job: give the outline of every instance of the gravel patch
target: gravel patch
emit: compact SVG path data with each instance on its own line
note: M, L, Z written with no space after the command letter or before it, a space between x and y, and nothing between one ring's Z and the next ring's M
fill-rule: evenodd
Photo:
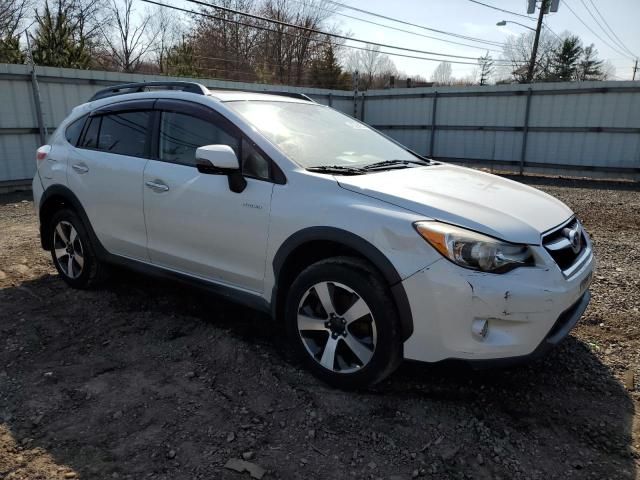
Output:
M325 387L290 358L279 327L255 312L178 285L128 273L118 275L99 291L73 291L57 278L48 254L39 248L37 222L27 193L0 196L0 479L247 479L254 478L507 479L640 478L640 191L629 184L526 178L527 182L563 200L574 209L592 237L599 262L592 289L593 301L572 335L544 359L525 366L504 370L473 371L464 365L405 363L388 381L367 392L345 392Z

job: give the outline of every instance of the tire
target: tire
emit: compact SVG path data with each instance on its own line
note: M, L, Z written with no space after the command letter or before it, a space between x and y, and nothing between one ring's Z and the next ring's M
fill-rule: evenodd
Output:
M63 209L56 212L52 217L48 231L51 236L51 257L58 273L69 286L78 289L87 289L99 285L105 277L105 266L99 262L87 231L79 216L72 209Z
M310 371L326 383L342 389L366 388L380 382L394 371L403 359L403 348L399 333L397 312L389 291L383 279L367 262L351 257L334 257L313 264L300 273L291 286L286 299L285 318L288 334L298 356Z

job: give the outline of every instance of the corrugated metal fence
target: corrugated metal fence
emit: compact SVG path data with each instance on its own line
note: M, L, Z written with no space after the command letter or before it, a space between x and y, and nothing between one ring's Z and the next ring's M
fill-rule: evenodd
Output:
M37 90L29 66L0 64L0 183L20 182L31 177L35 169L34 151L40 143L41 125L49 134L75 105L85 102L98 89L118 83L161 80L194 80L213 88L237 89L257 91L283 90L306 93L317 101L359 118L416 151L442 160L510 171L640 180L640 82L587 82L576 84L546 84L469 87L423 88L369 91L354 98L350 92L197 79L173 78L135 74L37 67Z

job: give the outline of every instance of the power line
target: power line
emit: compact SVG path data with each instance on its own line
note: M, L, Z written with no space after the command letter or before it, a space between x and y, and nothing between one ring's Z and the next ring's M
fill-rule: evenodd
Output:
M158 2L154 0L140 0L146 3L152 4L194 15L197 15L212 19L235 24L249 27L264 31L268 31L282 35L296 38L300 38L300 35L290 33L262 26L239 21L200 12ZM473 65L477 65L477 62L471 62L442 59L431 58L384 51L344 44L342 47L363 51L380 53L386 55L427 61L442 62L446 62L454 64ZM327 40L315 39L308 39L309 41L327 45L335 46L335 44ZM326 35L331 37L331 34ZM300 27L304 29L306 27Z
M230 13L236 14L263 21L276 24L287 27L301 30L329 37L360 43L362 44L394 49L414 53L471 60L477 60L477 57L464 56L460 55L442 53L415 49L370 41L333 33L326 32L313 28L294 24L276 19L272 19L259 15L213 4L209 4L198 0L185 0L187 1L202 6L224 11Z
M506 13L520 17L522 17L532 21L535 21L536 19L527 15L522 14L500 8L475 0L468 0L471 2L488 8Z
M455 33L436 29L416 24L395 18L383 15L373 12L355 7L332 0L326 0L330 3L344 8L380 18L426 30L472 41L479 43L489 44L494 46L503 47L502 43Z
M606 30L598 20L594 14L585 2L584 0L580 0L585 9L602 32L604 32L607 37L612 41L616 48L620 49L623 47L620 47L612 37ZM622 50L619 51L622 53L626 53L623 48Z
M392 26L357 17L343 13L335 11L331 9L307 3L302 0L292 0L297 3L314 8L332 13L332 14L356 20L362 22L405 33L444 42L483 50L487 50L495 52L502 52L502 50L493 49L481 46L473 45L440 38Z
M594 35L599 39L606 45L614 51L626 57L628 55L624 52L622 52L618 49L612 46L601 37L586 23L582 19L571 7L567 0L564 0L564 4L575 17Z
M599 10L593 0L589 0L596 12L613 35L615 39L611 37L608 32L604 31L610 39L615 43L617 38L617 45L622 46L623 50L635 57L637 57L621 40L616 33L614 29L612 29L608 23L605 18Z

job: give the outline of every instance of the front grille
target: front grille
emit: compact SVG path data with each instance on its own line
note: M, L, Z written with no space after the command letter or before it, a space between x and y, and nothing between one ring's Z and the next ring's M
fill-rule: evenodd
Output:
M543 246L558 265L561 270L565 271L573 265L580 256L586 247L587 243L582 227L577 219L574 218L557 229L547 234L543 238ZM577 244L577 249L575 243L571 244L571 235L577 236L578 240L573 239Z

